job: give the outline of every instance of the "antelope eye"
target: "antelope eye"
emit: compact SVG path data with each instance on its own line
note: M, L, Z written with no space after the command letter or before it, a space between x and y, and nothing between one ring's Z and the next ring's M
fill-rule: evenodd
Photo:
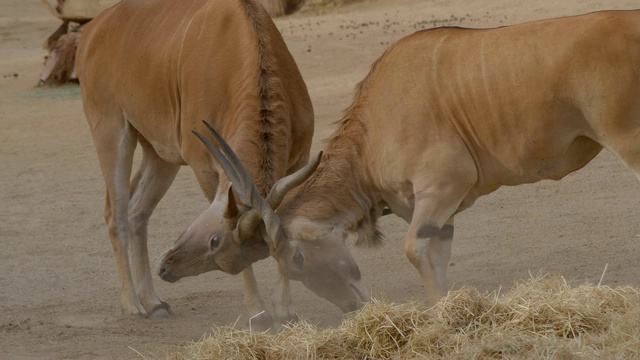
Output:
M302 267L304 261L304 257L300 251L298 250L296 250L295 254L294 254L292 259L294 263L295 264L300 267Z
M211 251L214 251L218 246L220 241L218 235L215 235L211 237L210 242L210 247Z

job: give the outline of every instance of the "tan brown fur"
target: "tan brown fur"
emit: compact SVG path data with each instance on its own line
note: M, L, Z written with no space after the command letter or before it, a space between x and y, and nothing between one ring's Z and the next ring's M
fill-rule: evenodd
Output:
M274 154L273 144L275 135L273 131L274 123L274 110L276 93L274 88L278 85L274 79L272 58L269 54L269 35L263 28L259 17L264 15L264 13L259 13L255 3L251 1L245 1L244 3L247 15L251 20L257 41L258 63L259 72L258 77L260 105L259 106L259 115L261 124L261 128L259 136L260 142L260 151L256 154L259 158L259 167L260 165L259 178L255 180L257 185L261 192L264 197L274 184L275 170L272 161Z
M293 217L297 213L311 214L314 219L325 221L329 221L338 213L343 214L344 226L348 227L351 231L357 233L356 246L375 246L381 243L383 236L377 225L377 219L381 216L382 210L376 202L375 196L369 188L365 178L361 177L364 171L362 163L356 158L363 153L368 130L365 122L361 120L359 110L365 103L366 88L372 80L376 67L388 51L373 63L370 71L366 77L356 85L352 103L345 111L345 115L336 123L337 129L326 141L325 151L323 157L323 161L311 178L297 189L293 190L286 207L279 210L283 217ZM312 202L306 201L307 196L317 200ZM332 196L325 196L329 188Z
M162 257L158 272L167 282L220 268L233 274L242 271L245 284L245 300L250 316L262 313L264 308L250 264L269 255L267 247L260 239L248 239L243 248L215 247L212 238L224 239L230 236L245 208L237 202L226 177L219 175L220 169L206 149L193 134L193 129L202 132L204 119L226 136L246 166L252 178L265 193L276 180L295 171L307 162L313 133L313 111L306 87L294 61L275 25L257 0L223 0L145 1L125 0L103 12L88 24L83 32L77 58L84 109L93 137L107 188L105 215L118 264L125 313L143 315L167 312L169 308L153 290L146 246L146 229L149 216L171 184L181 165L190 165L210 205ZM275 308L277 318L291 317L287 288ZM137 142L143 151L142 163L129 184L133 154ZM254 319L262 327L272 326L269 312ZM179 266L197 263L202 266Z
M536 182L545 179L557 180L586 165L604 148L615 155L640 179L640 11L604 11L578 16L546 20L492 29L440 28L417 32L398 41L375 62L369 74L357 87L354 100L325 146L323 159L314 174L282 203L277 210L286 235L280 237L275 255L282 271L345 311L363 300L360 275L344 243L348 231L359 231L372 238L372 222L388 208L409 223L403 250L422 278L428 302L434 304L446 291L446 274L451 254L455 215L473 205L477 198L502 187Z

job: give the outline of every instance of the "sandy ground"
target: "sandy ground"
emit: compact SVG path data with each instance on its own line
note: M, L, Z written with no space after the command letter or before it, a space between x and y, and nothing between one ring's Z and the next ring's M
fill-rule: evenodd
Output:
M156 351L181 342L197 340L215 324L244 324L241 277L215 272L169 284L156 279L157 292L171 304L176 315L168 319L145 319L121 316L115 263L102 216L104 188L91 139L82 112L78 86L46 90L34 88L43 62L42 42L59 24L37 1L2 0L0 23L0 358L136 358L137 352ZM605 268L604 284L640 286L639 236L640 186L634 176L605 151L588 166L558 182L546 181L533 185L502 189L479 200L475 206L457 217L456 235L448 280L453 289L466 284L494 292L540 271L558 273L573 281L599 282ZM417 29L442 25L481 27L506 25L536 19L583 13L601 9L640 8L639 0L538 0L534 1L486 0L481 2L434 0L371 0L339 8L313 9L276 21L307 82L316 111L316 136L313 152L318 150L351 99L352 89L388 45ZM380 249L353 249L367 286L377 296L396 301L425 298L416 272L404 256L402 241L407 224L393 216L381 220L386 241ZM171 189L150 221L150 255L153 263L187 226L207 205L189 169L183 168ZM294 300L300 316L323 326L337 325L343 316L338 309L295 283ZM264 294L273 289L275 262L266 260L256 265Z

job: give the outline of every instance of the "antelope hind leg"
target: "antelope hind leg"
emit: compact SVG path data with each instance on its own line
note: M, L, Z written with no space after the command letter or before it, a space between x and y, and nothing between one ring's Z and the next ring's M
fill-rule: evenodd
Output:
M159 297L154 289L148 255L147 238L148 221L152 213L173 182L181 166L168 163L161 159L144 139L139 139L143 149L143 157L139 168L132 182L131 190L132 195L129 203L130 241L132 272L138 298L148 314L154 317L165 317L171 314L170 306Z
M129 185L134 151L136 146L136 136L135 131L125 120L122 114L118 114L109 119L98 122L91 128L97 153L106 186L105 218L118 269L119 281L122 295L121 299L123 313L148 317L148 314L138 298L133 280L129 258L129 224L128 213ZM92 119L92 113L90 109L85 109L88 119ZM95 118L102 118L98 114Z

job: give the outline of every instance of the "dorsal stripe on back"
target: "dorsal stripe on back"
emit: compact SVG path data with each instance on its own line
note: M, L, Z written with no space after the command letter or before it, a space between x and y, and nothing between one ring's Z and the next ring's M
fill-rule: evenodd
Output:
M261 17L264 16L261 12L257 4L252 0L242 0L247 15L252 25L256 36L259 66L258 83L259 88L260 106L259 112L261 128L260 158L259 162L260 172L256 180L256 184L264 197L267 194L274 183L273 144L273 101L274 91L272 79L274 76L273 62L270 55L269 38L268 34L264 29Z

